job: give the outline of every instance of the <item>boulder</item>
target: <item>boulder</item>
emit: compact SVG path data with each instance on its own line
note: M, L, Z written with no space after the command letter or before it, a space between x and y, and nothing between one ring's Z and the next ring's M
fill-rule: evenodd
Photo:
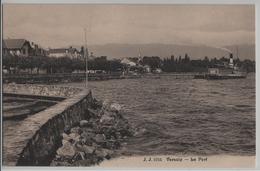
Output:
M121 119L117 121L116 126L117 129L127 129L128 125L129 125L127 121Z
M91 154L95 151L95 147L86 145L83 145L83 149L85 154Z
M121 146L119 141L117 140L111 140L107 141L103 147L109 149L117 149Z
M107 149L101 148L97 149L96 149L95 153L98 157L103 158L110 158L113 153L113 151Z
M74 148L71 143L67 142L65 143L64 143L62 147L61 147L57 150L57 154L60 156L63 156L68 158L72 158L75 154L76 152Z
M102 115L102 117L100 119L100 123L107 125L113 125L115 120L114 117L109 116L108 114L106 114Z
M67 124L64 128L64 133L69 134L70 134L70 128Z
M115 129L112 127L102 127L101 130L104 135L105 135L106 139L112 139L116 137L116 129Z
M72 138L68 137L70 136L64 133L62 134L63 140L61 141L68 141Z
M103 110L108 109L109 109L110 103L108 100L104 100L102 103L102 108Z
M91 127L92 125L89 121L85 120L81 120L79 124L81 128L82 127Z
M72 133L81 134L82 132L81 128L77 126L78 127L75 127L71 128L70 132Z
M76 141L76 142L80 140L80 135L76 133L71 133L68 135L71 140Z
M82 144L91 145L93 144L93 141L91 137L82 137L81 136L80 141Z
M116 135L116 139L122 139L122 136L120 132L116 132L115 135Z
M98 122L98 118L91 118L90 117L89 122L93 124L97 122Z
M71 143L69 141L71 140L69 139L70 140L63 139L62 141L62 145L66 144L67 143Z
M80 160L84 160L85 158L84 154L85 156L84 152L76 152L76 153L71 160L73 160L71 162L79 161Z
M105 138L104 134L95 134L97 135L93 138L94 140L97 144L101 144L105 142Z
M93 132L84 132L81 134L81 138L91 139L95 137L97 135Z
M78 143L75 144L75 148L77 152L84 152L86 154L91 154L95 151L96 147L89 145L82 144L78 142Z
M110 110L113 112L119 112L121 109L121 105L116 103L112 103L110 106Z
M97 109L102 107L102 102L95 99L93 99L93 102L91 104L91 108L93 109Z

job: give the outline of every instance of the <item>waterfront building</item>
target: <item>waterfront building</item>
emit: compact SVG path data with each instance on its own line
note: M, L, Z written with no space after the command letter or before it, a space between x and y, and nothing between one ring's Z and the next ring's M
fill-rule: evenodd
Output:
M3 42L3 55L12 54L10 55L25 56L45 56L46 54L46 50L39 45L34 43L34 42L24 39L4 39Z
M121 63L126 65L130 67L132 66L136 66L137 64L130 59L128 58L123 58L121 61Z
M62 57L68 57L72 59L82 58L83 55L82 52L81 52L75 48L73 48L72 46L68 48L63 48L49 49L48 54L48 56L53 57L59 58Z
M3 55L8 55L8 54L12 55L23 56L45 56L46 54L46 50L41 47L33 42L25 39L4 39L3 42Z

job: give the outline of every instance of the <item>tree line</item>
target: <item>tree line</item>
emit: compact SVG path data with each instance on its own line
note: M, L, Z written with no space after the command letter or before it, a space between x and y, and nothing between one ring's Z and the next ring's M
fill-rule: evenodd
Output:
M189 55L185 53L184 57L180 56L176 57L173 54L170 58L166 58L162 59L161 58L157 56L149 57L145 56L141 62L142 65L146 65L150 66L152 70L157 69L155 68L160 68L165 72L207 72L207 71L209 67L214 67L222 65L228 65L230 59L226 57L223 57L219 59L216 58L210 59L206 56L202 59L191 59ZM234 59L234 64L238 67L239 67L248 72L255 72L255 61L247 59L246 59L242 61L238 58Z
M219 59L215 58L210 59L206 56L202 59L191 60L191 58L187 55L189 54L185 54L184 57L180 56L176 59L172 54L171 58L167 58L163 60L162 61L162 66L163 71L168 72L207 72L207 69L211 67L215 67L223 65L228 65L229 63L230 58L228 57L223 57ZM242 61L238 58L237 58L233 60L235 65L236 66L248 72L255 72L255 61L250 60L246 59Z
M60 57L60 58L41 56L31 56L27 57L19 56L7 55L3 57L3 68L7 70L10 73L18 73L22 70L27 70L31 73L36 70L38 74L40 70L44 70L48 73L70 73L74 71L85 71L86 67L85 61L81 59L71 59L67 57ZM159 68L166 72L207 72L207 68L229 62L229 58L225 57L218 59L217 58L209 59L207 56L202 59L196 59L191 60L187 53L184 57L180 56L176 57L172 55L170 58L166 58L162 59L157 56L144 56L141 61L136 57L130 58L134 63L139 63L139 67L145 66L149 66L153 70ZM119 59L109 60L104 56L102 56L88 61L88 70L101 70L107 72L114 72L126 70L127 66L121 63ZM234 63L248 72L255 72L255 61L247 59L242 61L239 59L234 59Z
M85 60L79 59L72 59L68 57L61 57L59 58L43 56L29 56L27 57L23 56L9 55L7 56L3 56L3 69L5 69L10 73L20 73L21 70L26 70L30 72L28 73L34 73L32 72L36 70L36 74L40 72L40 70L45 70L47 74L48 73L71 73L74 71L85 71L86 69L86 64ZM91 70L102 70L108 72L110 72L122 70L123 66L120 62L120 60L107 60L106 58L102 57L98 57L93 60L89 60L88 63L88 69Z

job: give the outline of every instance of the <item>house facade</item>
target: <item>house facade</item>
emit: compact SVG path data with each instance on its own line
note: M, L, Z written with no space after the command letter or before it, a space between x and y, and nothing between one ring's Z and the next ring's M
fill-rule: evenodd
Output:
M29 41L28 41L24 39L7 39L3 40L3 55L11 54L12 55L24 56L28 56L32 54L32 48Z
M4 39L3 42L3 55L8 55L8 54L12 55L23 56L46 56L46 50L42 48L38 45L32 42L25 39Z
M53 57L59 58L62 57L68 57L72 59L75 59L82 58L83 55L82 52L81 52L75 48L71 47L67 48L63 48L51 49L48 51L48 56Z

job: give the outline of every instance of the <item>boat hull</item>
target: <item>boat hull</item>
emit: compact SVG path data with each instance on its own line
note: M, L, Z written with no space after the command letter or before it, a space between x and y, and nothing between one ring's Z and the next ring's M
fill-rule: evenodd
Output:
M215 80L230 79L242 79L246 78L246 75L213 75L207 74L209 75L205 75L205 78L209 80Z

